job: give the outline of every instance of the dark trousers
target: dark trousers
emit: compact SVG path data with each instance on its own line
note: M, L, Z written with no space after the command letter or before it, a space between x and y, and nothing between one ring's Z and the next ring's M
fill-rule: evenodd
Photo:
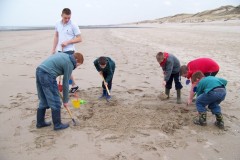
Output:
M63 52L70 55L74 54L74 51L65 51ZM59 51L57 52L61 52L63 51Z
M166 87L167 89L171 89L172 87L173 79L175 83L175 89L178 90L178 89L182 89L183 86L182 85L180 81L180 74L178 73L174 74L171 74L170 78L169 79L166 83Z
M219 72L217 71L215 72L210 72L204 73L205 77L210 76L214 76Z
M108 89L111 90L112 86L112 81L113 77L108 83ZM102 88L106 90L106 88L104 84L104 82L102 82ZM103 72L103 76L106 81L107 74L104 74ZM114 76L114 73L113 74Z

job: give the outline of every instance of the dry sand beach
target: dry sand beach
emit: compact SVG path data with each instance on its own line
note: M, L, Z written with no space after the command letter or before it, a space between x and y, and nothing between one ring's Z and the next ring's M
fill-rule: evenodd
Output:
M77 50L83 53L85 58L85 63L73 72L80 87L79 96L88 102L77 109L70 106L75 118L81 126L73 126L66 109L62 108L62 121L71 123L70 128L62 131L53 131L53 126L40 129L36 129L36 111L38 103L35 84L35 68L50 55L54 31L50 30L32 31L8 31L0 32L0 86L1 90L0 97L0 160L123 160L177 160L181 159L192 160L240 160L240 149L240 78L239 74L240 60L240 21L219 22L186 24L148 24L134 25L141 28L117 28L95 29L81 29L83 42L77 45ZM172 88L170 100L164 101L158 98L164 89L161 84L163 77L163 73L156 60L155 56L158 51L165 51L175 54L180 60L181 64L185 64L190 60L200 57L210 57L217 61L220 65L218 76L228 79L227 96L221 105L225 123L225 130L220 130L214 126L215 117L209 111L207 116L208 125L204 127L193 125L192 120L197 114L196 110L194 105L186 106L189 87L185 85L185 79L181 78L184 86L182 96L183 104L176 105L176 92ZM113 81L112 99L109 103L96 100L101 93L101 78L93 66L93 60L102 55L109 56L115 60L117 66ZM46 114L47 120L51 120L50 109Z

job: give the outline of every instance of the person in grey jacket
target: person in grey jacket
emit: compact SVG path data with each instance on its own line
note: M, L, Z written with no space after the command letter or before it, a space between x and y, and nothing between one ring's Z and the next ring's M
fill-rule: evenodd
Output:
M172 83L174 79L175 84L175 88L177 91L177 103L180 104L181 102L181 90L183 86L182 85L180 81L180 73L179 75L180 69L180 63L178 59L174 55L164 52L158 52L156 56L156 58L158 62L162 68L162 69L164 73L164 77L163 86L165 86L165 93L167 96L168 99L169 97L171 87L172 89Z
M54 54L49 57L38 66L36 70L36 83L39 101L37 112L37 120L36 127L39 128L50 126L52 124L49 122L45 122L45 113L47 109L51 108L53 124L54 124L54 130L61 130L69 127L69 124L63 124L61 121L61 104L58 86L56 79L59 75L64 75L63 82L63 103L64 107L68 107L69 95L68 91L69 87L69 80L73 70L77 67L83 63L84 59L82 54L77 52L71 55L61 52L57 54Z

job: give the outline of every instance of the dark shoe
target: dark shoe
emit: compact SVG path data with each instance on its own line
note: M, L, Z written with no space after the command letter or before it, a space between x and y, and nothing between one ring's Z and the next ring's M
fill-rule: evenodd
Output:
M218 128L223 129L224 129L224 125L223 118L221 113L214 115L216 116L216 120L215 124Z
M72 87L69 92L70 93L75 93L79 88L77 85L76 87Z
M169 99L170 91L170 89L165 88L165 94L167 95L167 99Z
M199 117L196 117L193 121L193 123L197 125L206 126L207 125L206 118L206 113L199 113Z
M37 122L36 127L39 128L46 127L51 125L51 122L45 122L45 115L46 109L37 109Z
M97 99L102 99L106 97L107 93L108 92L104 89L103 88L103 92L102 95Z
M111 98L111 94L110 96L106 91L106 99L108 102ZM112 90L109 90L109 94L111 91Z
M60 109L58 110L53 110L52 108L52 117L54 126L54 130L59 130L64 129L69 127L69 124L62 124L61 121L61 110Z
M181 104L182 103L181 98L181 90L179 88L177 91L177 104Z
M112 97L111 96L107 94L106 96L106 100L109 101Z

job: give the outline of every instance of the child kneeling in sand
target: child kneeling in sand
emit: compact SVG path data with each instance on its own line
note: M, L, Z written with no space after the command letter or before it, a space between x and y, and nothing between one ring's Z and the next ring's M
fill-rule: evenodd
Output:
M115 63L112 59L108 57L102 57L104 56L97 58L94 62L96 69L99 73L100 75L104 77L105 81L105 83L103 80L102 85L103 91L101 97L100 95L99 99L106 98L108 100L112 99L111 98L111 97L107 92L107 90L106 85L108 88L110 93L112 86L112 81L115 69Z
M38 109L37 110L37 123L35 127L40 128L52 125L50 122L45 122L45 115L46 109L51 108L52 118L54 126L54 130L58 130L67 128L70 124L61 124L61 104L59 92L57 83L56 78L61 75L64 75L63 82L63 102L64 106L68 106L69 95L69 80L73 70L84 62L83 55L80 53L75 53L71 55L64 53L60 53L58 54L54 54L47 59L38 66L36 70L36 80L38 96L39 100L40 100Z
M225 87L227 84L227 80L220 78L219 78L212 76L205 77L203 73L201 71L195 72L192 76L192 81L197 84L196 91L197 95L196 102L196 106L197 110L199 113L199 117L194 120L195 124L204 126L207 124L206 119L207 112L206 105L216 117L216 120L215 125L221 129L225 128L224 127L223 117L222 117L220 105L219 104L224 100L226 95L226 91Z
M164 78L163 85L165 88L165 93L167 96L168 99L169 97L171 87L172 89L172 83L174 79L175 84L175 88L177 91L177 103L180 104L181 102L181 93L182 85L180 81L180 63L178 59L173 55L165 52L159 52L158 54L157 52L156 58L158 62L162 68L162 69L164 73Z

